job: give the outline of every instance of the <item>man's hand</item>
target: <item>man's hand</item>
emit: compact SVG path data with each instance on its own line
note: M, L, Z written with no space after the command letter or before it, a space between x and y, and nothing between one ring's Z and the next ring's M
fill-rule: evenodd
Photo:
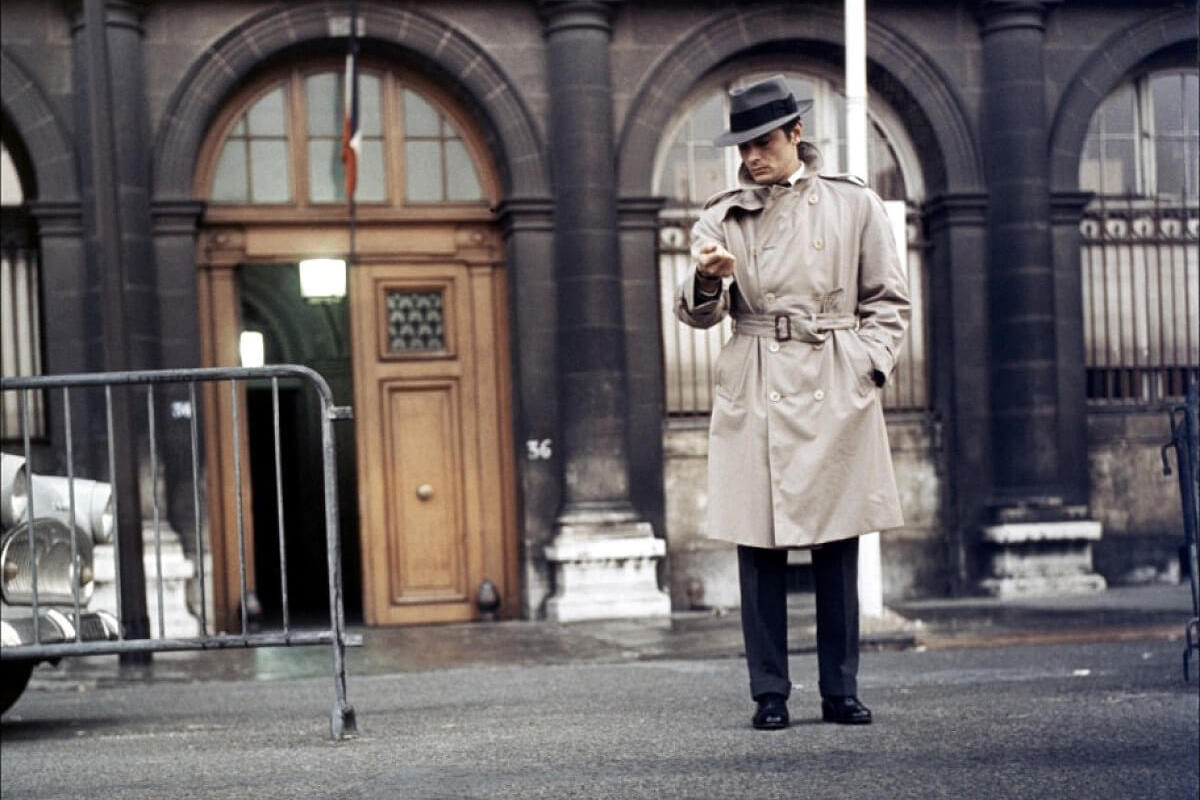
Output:
M722 246L716 243L706 243L698 249L697 272L703 279L714 280L733 276L736 263L736 258Z

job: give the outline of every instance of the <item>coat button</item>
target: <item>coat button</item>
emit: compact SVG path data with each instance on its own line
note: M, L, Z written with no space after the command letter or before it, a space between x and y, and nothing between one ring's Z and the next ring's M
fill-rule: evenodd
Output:
M819 401L823 400L825 394L823 390L817 389L813 395L815 400Z
M769 399L773 402L778 402L781 397L780 393L775 391L771 391L769 395Z
M809 193L808 197L807 202L814 205L818 202L818 198L816 193Z
M780 348L779 342L773 341L769 343L768 348L770 352L778 352Z
M812 243L812 247L818 250L822 250L824 246L823 240L819 239L815 239Z
M765 302L768 304L773 304L776 299L776 295L773 293L767 293L764 297Z

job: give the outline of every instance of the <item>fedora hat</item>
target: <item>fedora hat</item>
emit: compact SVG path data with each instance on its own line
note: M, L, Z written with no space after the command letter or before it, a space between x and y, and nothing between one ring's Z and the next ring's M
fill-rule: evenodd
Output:
M740 144L758 137L808 111L812 104L812 100L805 100L798 103L786 84L782 75L776 75L740 89L729 91L730 107L729 130L713 140L713 146L724 147Z

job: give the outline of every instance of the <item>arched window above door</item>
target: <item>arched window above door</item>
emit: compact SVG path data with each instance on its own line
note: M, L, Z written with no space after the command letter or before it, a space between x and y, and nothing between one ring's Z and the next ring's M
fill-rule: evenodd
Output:
M238 95L213 126L197 169L196 191L213 204L225 206L320 206L346 203L341 148L345 84L341 65L332 61L326 66L303 70L294 68L261 79ZM464 139L462 114L431 83L379 64L363 64L359 77L361 146L355 200L362 207L402 207L456 205L486 205L495 200L496 190L484 182L479 166L480 144Z

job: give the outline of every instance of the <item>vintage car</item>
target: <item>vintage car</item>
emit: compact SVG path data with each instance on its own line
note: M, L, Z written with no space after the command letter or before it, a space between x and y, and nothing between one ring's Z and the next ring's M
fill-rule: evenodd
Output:
M26 658L14 651L18 647L117 639L119 629L117 619L105 611L87 609L94 589L93 544L111 541L114 527L111 485L103 482L75 478L72 516L71 482L66 477L34 475L21 457L0 453L0 701L0 714L14 704L27 685L34 667L41 660L56 662L58 657L33 654Z

